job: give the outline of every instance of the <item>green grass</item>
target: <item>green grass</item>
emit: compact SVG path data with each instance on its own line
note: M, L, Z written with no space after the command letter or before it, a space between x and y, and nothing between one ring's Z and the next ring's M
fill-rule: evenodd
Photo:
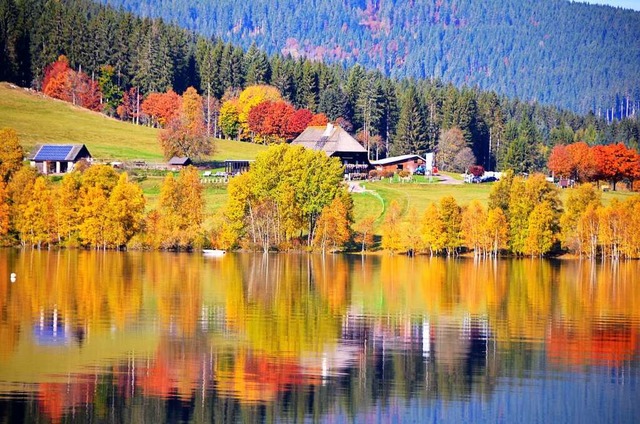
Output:
M122 160L141 159L153 162L160 162L164 160L157 138L159 130L124 122L57 100L46 97L40 93L16 87L6 83L0 83L0 128L11 127L17 131L23 146L28 152L37 143L78 143L85 144L95 159ZM222 161L226 159L254 159L257 154L267 148L264 146L227 140L216 140L217 152L204 160Z

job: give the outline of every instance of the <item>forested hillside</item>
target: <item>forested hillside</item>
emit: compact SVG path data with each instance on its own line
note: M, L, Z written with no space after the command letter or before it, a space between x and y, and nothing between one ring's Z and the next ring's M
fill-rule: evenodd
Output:
M591 111L620 117L638 108L640 99L640 39L640 12L559 0L436 0L414 1L350 0L257 0L239 2L232 0L100 0L105 3L131 11L140 16L160 17L208 36L213 35L247 48L253 43L270 53L281 53L350 65L358 63L369 69L377 69L393 77L441 78L458 86L465 84L491 90L510 97L557 105L583 113Z
M213 135L236 138L237 134L224 128L225 105L231 105L248 86L266 84L276 88L283 101L335 121L368 145L374 158L392 154L419 153L441 149L447 140L454 140L458 149L461 143L472 149L475 162L489 169L512 169L526 171L544 168L548 154L554 145L582 141L591 145L618 142L637 148L640 137L640 122L637 114L631 118L609 122L593 113L582 115L534 102L525 102L475 88L458 88L439 79L391 79L378 70L366 70L360 65L349 67L276 54L270 56L254 46L246 50L218 38L210 39L157 19L142 18L85 0L0 0L0 79L41 90L48 71L53 70L60 55L66 55L73 78L65 82L70 101L110 115L148 125L159 124L139 107L155 93L183 93L191 85L205 98L206 126ZM91 107L77 101L90 96L93 100ZM82 87L91 87L91 93L82 92ZM442 136L450 130L454 138Z

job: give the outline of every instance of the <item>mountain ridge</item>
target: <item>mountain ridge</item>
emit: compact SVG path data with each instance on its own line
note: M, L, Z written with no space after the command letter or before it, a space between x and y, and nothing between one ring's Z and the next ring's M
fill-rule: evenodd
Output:
M232 1L176 0L100 0L104 4L123 8L141 16L159 17L208 36L217 36L247 48L253 43L270 54L282 53L350 66L359 63L370 69L379 69L391 77L438 78L458 85L477 86L509 97L555 105L583 113L590 111L620 117L630 113L619 106L628 98L640 107L640 39L634 35L640 26L640 11L559 0L514 0L473 2L469 0L415 2L346 0L339 2L328 0L261 0L236 4Z

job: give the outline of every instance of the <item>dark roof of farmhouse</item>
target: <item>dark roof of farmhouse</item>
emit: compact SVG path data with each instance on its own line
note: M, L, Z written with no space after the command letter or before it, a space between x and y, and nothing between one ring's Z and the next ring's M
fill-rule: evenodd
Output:
M357 152L366 153L366 149L342 128L328 123L327 126L311 126L305 129L291 144L304 146L305 148L324 151L329 157L337 152Z
M34 152L29 159L33 161L75 161L83 150L87 152L82 157L91 156L84 144L68 144L64 145L48 144L43 144L41 145L36 145L33 151Z
M191 159L187 157L176 157L174 156L169 160L168 164L171 165L188 165L192 163Z

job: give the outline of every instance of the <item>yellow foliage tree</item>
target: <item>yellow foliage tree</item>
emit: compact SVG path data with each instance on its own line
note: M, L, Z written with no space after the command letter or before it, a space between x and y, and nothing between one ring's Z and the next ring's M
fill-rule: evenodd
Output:
M595 203L590 203L584 211L580 214L576 227L576 237L580 255L585 254L591 258L595 258L598 253L599 240L598 239L600 231L600 214L599 209L602 208Z
M9 212L10 210L8 200L9 200L7 191L5 183L2 181L0 181L0 244L7 234L8 234L10 226Z
M98 249L107 249L108 210L108 198L106 192L98 185L91 185L82 189L79 201L79 205L78 214L80 222L79 227L79 235L83 244Z
M56 188L54 192L55 206L55 221L58 243L65 241L70 242L77 233L79 224L80 223L78 214L79 204L79 198L81 183L80 174L76 172L65 174L60 184Z
M423 239L419 230L420 226L420 218L416 209L413 207L408 210L406 219L403 224L402 235L404 239L403 244L410 252L410 254L415 254L425 249L425 244L423 243Z
M382 225L382 237L381 246L383 249L391 251L393 253L401 251L405 249L401 216L401 208L397 201L393 200L390 205Z
M324 207L317 222L314 240L315 247L319 248L324 254L327 249L331 252L335 251L342 250L351 239L350 222L347 207L341 196L336 196L330 204Z
M122 173L119 178L118 182L109 196L108 207L108 216L107 239L108 244L117 247L125 245L141 228L143 221L143 214L145 206L145 199L141 188L135 183L129 182L127 173Z
M12 174L21 168L24 157L24 152L22 146L20 145L17 133L13 128L2 128L0 131L0 181L8 182Z
M356 234L355 235L355 241L361 245L361 251L363 252L367 250L373 243L373 230L376 218L373 216L367 216L355 225Z
M564 203L564 211L560 218L561 236L561 240L564 247L569 249L574 252L582 252L583 250L580 244L582 240L577 233L578 222L581 215L587 208L591 204L600 205L600 194L593 185L587 183L568 190L567 200Z
M487 244L488 235L487 234L487 214L485 210L478 200L473 200L465 209L462 214L462 220L461 225L463 242L466 247L474 251L474 256L481 256Z
M440 201L439 213L443 225L445 237L444 245L448 256L457 254L458 249L462 246L461 224L462 220L461 209L453 196L444 196Z
M532 256L542 256L550 251L556 239L556 235L554 231L554 212L551 205L548 201L545 201L535 206L529 217L529 225L523 253Z
M30 199L27 203L24 209L23 216L19 230L24 244L40 248L44 246L50 246L54 239L55 230L54 225L55 221L54 208L50 189L44 177L38 177L35 182L31 194Z
M500 250L508 248L508 222L506 216L500 207L496 207L489 210L485 226L486 236L487 236L485 250L490 251L493 256L496 257Z
M445 247L446 237L445 228L437 206L435 203L431 203L426 209L422 219L421 234L423 242L423 246L429 250L431 256L440 252Z
M181 171L177 180L169 173L163 183L161 189L159 205L159 223L163 237L161 247L165 248L188 249L198 246L202 243L203 230L202 225L204 218L204 208L203 187L197 171L194 167L187 167Z
M282 100L281 94L277 88L267 85L254 85L246 87L240 94L237 103L238 111L238 119L240 126L240 139L246 139L250 133L248 122L249 113L252 108L265 101L278 101Z

